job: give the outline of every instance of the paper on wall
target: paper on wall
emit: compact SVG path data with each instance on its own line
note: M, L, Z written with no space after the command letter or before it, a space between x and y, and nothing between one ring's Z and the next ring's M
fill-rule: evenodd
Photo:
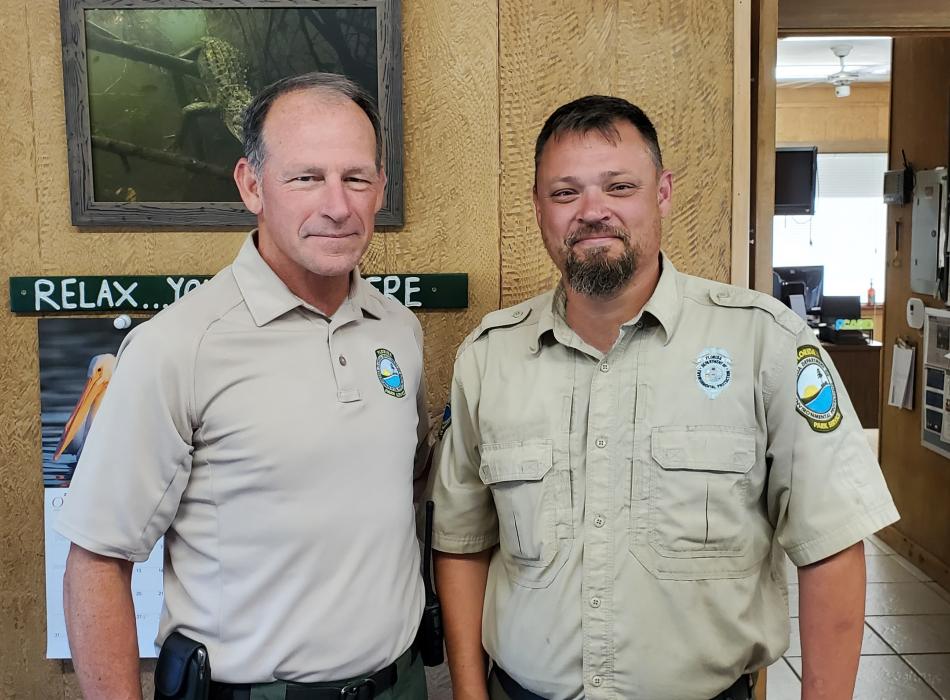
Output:
M915 348L896 343L893 349L891 376L888 398L888 405L912 411L914 390L913 381L915 354Z

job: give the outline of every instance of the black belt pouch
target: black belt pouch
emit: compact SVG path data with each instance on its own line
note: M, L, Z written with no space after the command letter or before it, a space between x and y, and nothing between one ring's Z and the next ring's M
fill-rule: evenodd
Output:
M205 646L175 631L165 640L160 652L155 673L155 700L208 700L211 676L209 657Z

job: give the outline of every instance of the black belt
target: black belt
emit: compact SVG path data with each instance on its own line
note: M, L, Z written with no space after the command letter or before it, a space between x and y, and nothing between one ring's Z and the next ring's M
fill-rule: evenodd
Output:
M494 665L491 672L495 675L503 689L511 700L546 700L546 699L524 688L499 666ZM710 700L752 700L752 689L754 684L752 675L747 674L742 676L731 686Z
M312 684L286 682L285 700L371 700L394 686L398 678L396 661L386 667L368 676L347 682L316 683ZM267 684L231 684L212 681L209 700L249 700L251 689L257 685Z

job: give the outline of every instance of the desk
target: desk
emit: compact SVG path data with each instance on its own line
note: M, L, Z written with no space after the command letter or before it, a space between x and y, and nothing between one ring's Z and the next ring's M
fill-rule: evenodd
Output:
M866 344L840 344L822 343L823 347L830 356L843 382L863 428L879 428L881 356L881 342L873 341Z

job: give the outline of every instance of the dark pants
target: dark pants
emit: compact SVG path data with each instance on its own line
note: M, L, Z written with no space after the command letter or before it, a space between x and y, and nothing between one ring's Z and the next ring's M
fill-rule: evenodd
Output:
M397 680L392 687L375 695L373 700L428 700L423 662L420 655L412 651L408 651L396 660ZM225 697L229 700L285 700L287 683L280 681L269 683L251 685L246 695L242 698L235 694L219 695L213 689L209 700L215 700L219 697ZM307 685L312 688L329 687L341 684L337 683L316 683ZM342 679L342 683L359 679Z
M488 692L490 700L543 700L545 699L522 688L502 670L501 674L505 676L503 684L498 672L498 667L494 667L488 677ZM752 700L752 688L747 676L743 676L732 686L710 700Z

